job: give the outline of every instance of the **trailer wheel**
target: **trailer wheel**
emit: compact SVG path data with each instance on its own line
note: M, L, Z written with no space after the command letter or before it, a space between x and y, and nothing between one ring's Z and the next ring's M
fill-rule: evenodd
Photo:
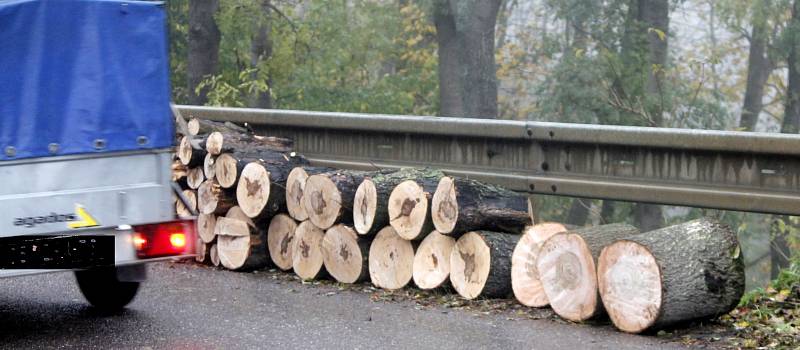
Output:
M104 311L117 311L123 308L133 300L136 295L141 282L124 282L119 280L116 269L112 268L106 268L104 269L98 269L75 271L76 280L80 290L88 302L93 306Z

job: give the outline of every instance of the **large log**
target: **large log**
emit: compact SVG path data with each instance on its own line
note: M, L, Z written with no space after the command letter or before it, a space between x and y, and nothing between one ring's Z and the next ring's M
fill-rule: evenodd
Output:
M187 186L191 189L198 189L205 180L205 175L202 167L197 167L188 169L187 176Z
M351 224L352 218L353 199L357 188L367 174L366 172L337 170L330 172L309 176L304 189L303 204L311 222L323 230L327 229L337 223Z
M541 284L536 264L541 247L546 240L556 234L567 231L567 227L563 224L547 222L527 227L524 229L523 233L512 254L511 281L515 298L523 305L534 307L542 307L547 306L549 302Z
M303 204L303 197L307 178L312 175L333 171L333 169L325 167L318 167L298 166L291 170L286 179L286 205L289 215L297 221L307 221L309 217Z
M187 130L189 135L209 134L216 131L221 132L248 132L248 129L239 126L229 122L224 123L201 119L192 117L187 123Z
M216 156L222 153L227 153L237 151L246 151L256 148L267 149L280 152L290 152L293 145L293 141L289 139L273 137L267 137L254 135L247 133L225 132L215 131L210 134L206 140L205 146L208 153Z
M198 235L201 240L206 243L210 243L214 241L216 236L215 237L216 216L213 214L207 214L199 213L197 220L197 227Z
M370 246L368 260L370 278L372 283L377 287L391 290L403 288L411 281L413 273L414 245L409 241L404 239L398 235L394 228L388 226L378 232Z
M218 217L215 226L215 234L217 238L217 248L221 264L231 270L248 271L266 266L269 261L267 249L267 243L266 231L258 227L237 207L232 207L225 217Z
M364 280L369 277L368 260L368 253L370 241L358 235L351 227L342 224L338 224L328 229L322 241L322 252L325 269L338 281L342 283L355 283Z
M202 141L198 137L184 136L181 139L176 152L181 163L189 167L196 167L202 165L207 152L200 144Z
M727 225L708 219L700 219L630 237L612 244L603 249L598 262L598 275L600 292L603 303L615 326L626 332L636 333L668 326L689 320L713 317L724 314L735 308L743 295L745 284L744 265L740 247L735 234Z
M279 154L280 157L260 158L247 164L242 171L236 189L237 202L246 214L255 220L259 220L270 217L280 212L286 212L286 180L290 171L296 166L308 163L303 157Z
M596 261L603 247L617 240L631 237L639 232L635 227L625 224L610 224L600 226L577 229L555 234L544 242L540 250L536 265L540 280L545 293L554 312L563 318L576 322L581 322L600 314L603 310L598 291L596 271Z
M269 225L267 237L267 243L270 256L274 264L280 269L286 271L292 269L293 260L292 257L293 250L292 248L296 229L298 225L296 221L287 215L283 214L279 214L274 216Z
M234 198L231 194L227 193L214 179L210 179L203 182L198 189L198 209L200 213L207 214L211 214L224 215L229 209L235 205Z
M432 197L438 185L440 179L444 176L441 171L429 169L423 169L416 179L404 181L397 185L391 192L388 203L388 211L391 225L401 237L407 240L418 240L434 230L429 210Z
M415 254L413 264L413 281L420 289L434 289L440 287L449 280L450 270L450 258L452 250L455 245L456 241L453 237L446 236L434 231L425 237L420 244Z
M179 218L186 218L194 216L192 213L197 210L197 205L198 201L196 192L193 190L188 190L188 189L181 192L189 202L189 208L184 204L182 200L178 199L176 202L176 213Z
M484 230L519 233L527 226L532 224L533 212L527 195L514 192L495 185L485 184L474 180L455 178L447 176L441 179L433 196L431 211L432 220L436 230L443 234L457 236L473 230Z
M513 234L484 231L474 231L463 235L457 241L451 253L450 262L450 281L456 291L466 299L474 299L480 296L491 298L502 298L511 294L511 254L520 236Z
M383 228L391 223L388 208L389 198L394 188L404 181L417 179L424 173L420 170L413 168L405 168L398 171L379 171L367 175L357 188L354 198L353 215L353 221L354 227L357 233L363 235L374 235Z
M327 275L324 265L322 253L322 241L324 236L324 232L309 221L304 221L298 225L295 232L292 256L294 272L303 280L311 280L323 278Z

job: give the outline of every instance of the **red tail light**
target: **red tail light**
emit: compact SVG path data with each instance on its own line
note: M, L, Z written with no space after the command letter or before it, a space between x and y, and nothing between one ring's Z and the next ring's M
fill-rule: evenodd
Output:
M171 222L134 226L133 244L137 252L137 257L142 258L150 258L181 255L194 253L193 245L195 241L195 221L174 221Z

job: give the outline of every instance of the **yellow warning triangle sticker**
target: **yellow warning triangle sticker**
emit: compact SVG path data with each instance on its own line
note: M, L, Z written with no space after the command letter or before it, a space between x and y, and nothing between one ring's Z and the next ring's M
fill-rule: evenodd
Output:
M73 229L90 227L99 226L96 220L87 212L83 206L76 204L75 208L76 214L82 221L73 221L68 223L68 227Z

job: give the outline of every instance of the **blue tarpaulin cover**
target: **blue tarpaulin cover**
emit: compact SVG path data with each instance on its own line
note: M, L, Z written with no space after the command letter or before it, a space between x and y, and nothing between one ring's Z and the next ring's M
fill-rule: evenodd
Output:
M100 0L28 0L0 1L0 160L87 153L121 151L170 147L174 141L174 125L169 104L170 94L166 18L163 4L156 2Z

